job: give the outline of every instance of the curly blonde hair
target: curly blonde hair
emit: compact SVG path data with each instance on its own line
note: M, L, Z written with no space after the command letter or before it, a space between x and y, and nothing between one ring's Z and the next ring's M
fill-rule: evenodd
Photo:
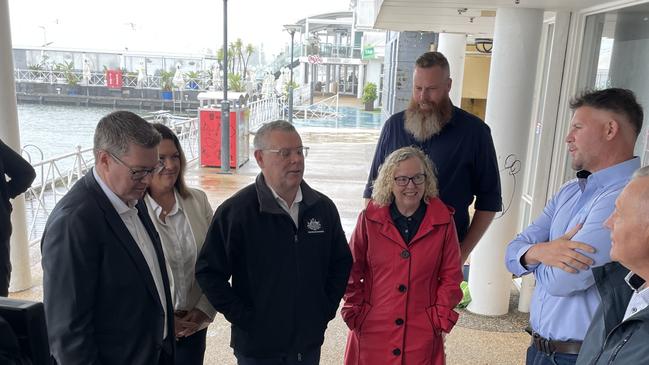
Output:
M391 204L394 198L393 192L394 176L394 172L399 163L412 158L418 158L423 166L424 173L426 177L424 184L425 189L423 196L424 201L428 202L430 198L434 198L439 195L436 175L434 165L427 155L420 149L416 147L411 146L401 148L392 152L385 160L383 164L379 167L378 175L373 184L372 200L377 204L383 206Z

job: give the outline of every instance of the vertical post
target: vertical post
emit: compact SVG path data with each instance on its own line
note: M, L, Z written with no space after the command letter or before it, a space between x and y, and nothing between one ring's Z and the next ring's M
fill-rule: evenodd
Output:
M13 59L8 1L0 0L0 115L3 119L0 123L0 138L9 146L16 151L20 152L20 137L17 110ZM30 259L24 199L23 194L13 201L13 211L11 217L13 232L10 241L10 260L12 264L12 271L10 288L12 292L28 289L32 286L32 281L30 269Z
M294 39L295 29L290 29L289 32L291 37L291 41L290 52L291 53L290 60L290 80L288 90L288 101L289 103L288 120L292 125L293 113L293 73L294 51Z
M515 235L518 229L519 212L521 200L521 190L516 188L515 181L503 167L508 156L514 156L517 160L526 161L527 139L519 137L529 135L537 61L543 20L543 10L528 8L498 8L496 15L494 33L494 43L488 87L488 101L485 118L491 129L501 175L502 196L506 206L511 208L500 217L493 222L472 254L469 276L469 284L472 300L468 307L471 312L484 315L502 315L508 312L511 278L503 263L507 244Z
M221 173L230 173L230 124L229 118L230 110L227 93L228 89L228 57L227 53L228 49L227 34L227 0L223 0L223 13L224 21L223 29L224 35L223 48L224 56L223 60L224 64L223 87L223 98L221 108Z
M450 93L450 98L454 105L460 107L461 105L464 69L465 65L466 43L466 34L439 33L439 44L437 50L446 56L450 66L450 76L452 80L452 85Z
M77 158L76 156L77 164L76 168L77 170L77 180L79 180L81 179L83 175L82 156L81 149L83 148L79 145L76 146L77 154Z

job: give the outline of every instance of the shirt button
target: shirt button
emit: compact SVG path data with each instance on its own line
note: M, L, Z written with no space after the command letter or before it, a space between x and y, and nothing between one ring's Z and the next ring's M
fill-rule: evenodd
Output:
M407 288L405 285L401 284L400 286L399 284L398 290L403 293L404 292L406 292Z
M404 324L404 320L401 318L399 318L395 320L395 324L399 326L403 325Z
M410 256L410 252L407 250L403 250L400 254L400 256L404 259L408 259Z
M401 350L398 348L396 348L392 351L393 355L398 356L401 354Z

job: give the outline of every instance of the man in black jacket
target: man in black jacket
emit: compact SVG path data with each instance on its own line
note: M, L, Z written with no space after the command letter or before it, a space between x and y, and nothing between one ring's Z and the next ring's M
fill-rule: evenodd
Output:
M132 112L117 111L102 118L96 127L94 139L95 166L59 201L49 217L42 237L43 298L50 346L53 357L59 365L121 364L136 365L171 365L174 361L175 344L172 301L165 261L159 237L145 207L135 203L142 197L153 175L162 169L157 148L162 137L148 122Z
M231 345L239 365L258 364L318 364L327 323L334 318L348 278L352 260L336 207L330 199L309 187L303 180L304 159L308 151L294 127L286 121L274 121L261 127L254 138L255 158L262 171L255 183L246 187L227 200L217 209L196 267L197 280L212 305L232 323Z
M593 274L603 302L595 314L580 351L577 364L649 364L649 347L646 342L649 337L649 286L646 282L649 278L649 165L635 171L632 179L619 196L616 202L615 211L604 224L610 229L612 242L611 257L615 262L593 269Z
M10 200L26 191L31 185L36 175L34 170L30 164L26 161L16 152L0 140L0 296L8 297L8 291L11 271L10 256L10 238L12 231L11 218L12 206ZM5 176L11 178L7 181Z

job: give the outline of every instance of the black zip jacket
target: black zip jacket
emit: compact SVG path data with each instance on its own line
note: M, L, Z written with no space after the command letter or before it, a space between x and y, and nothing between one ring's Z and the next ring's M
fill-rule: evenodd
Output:
M299 211L299 227L297 228L288 213L280 207L260 174L255 183L246 187L224 202L216 211L196 266L196 278L203 291L216 310L222 313L232 325L231 348L245 356L262 358L279 356L311 350L322 345L327 324L334 317L345 289L352 263L352 259L336 207L331 200L302 182L301 187L303 197Z

